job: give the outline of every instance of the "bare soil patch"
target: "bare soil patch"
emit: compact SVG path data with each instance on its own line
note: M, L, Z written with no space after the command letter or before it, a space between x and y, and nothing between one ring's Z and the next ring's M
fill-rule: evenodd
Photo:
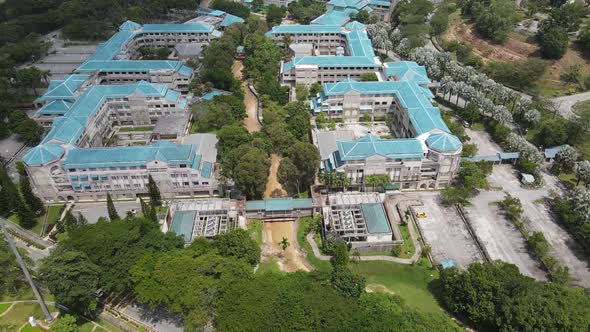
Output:
M476 32L474 24L465 22L464 20L458 19L449 27L448 31L443 38L448 41L461 41L472 47L473 53L480 57L485 61L497 61L506 62L522 60L535 55L539 49L538 45L531 43L527 41L527 36L514 32L510 34L508 40L503 44L495 44L483 38Z

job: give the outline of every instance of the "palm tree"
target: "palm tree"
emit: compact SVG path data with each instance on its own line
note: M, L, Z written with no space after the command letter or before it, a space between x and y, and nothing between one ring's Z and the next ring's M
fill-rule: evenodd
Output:
M336 175L336 178L333 183L341 187L343 191L346 191L346 187L347 189L351 184L351 180L345 173L341 172L338 172L334 175Z
M288 240L286 239L288 238L282 237L282 239L279 243L279 244L283 250L286 250L289 246L290 244Z

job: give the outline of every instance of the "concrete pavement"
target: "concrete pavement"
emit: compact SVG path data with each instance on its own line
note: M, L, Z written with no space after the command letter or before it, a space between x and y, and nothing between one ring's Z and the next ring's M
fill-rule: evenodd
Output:
M590 92L586 92L573 95L558 97L552 99L558 108L560 114L565 118L569 118L573 116L577 116L574 111L573 106L577 103L584 101L590 100Z
M108 215L106 201L100 201L98 202L77 202L74 206L72 211L75 217L80 213L87 219L90 224L96 223L100 217L108 218ZM121 218L125 217L127 212L134 209L139 212L141 211L141 207L139 202L135 200L131 201L115 201L114 204L118 214Z

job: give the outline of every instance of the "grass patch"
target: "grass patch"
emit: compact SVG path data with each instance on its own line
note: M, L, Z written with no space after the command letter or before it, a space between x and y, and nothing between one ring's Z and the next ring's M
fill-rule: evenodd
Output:
M21 326L27 322L29 317L32 316L36 319L44 319L44 315L42 309L38 303L16 303L11 310L9 314L0 317L0 331L17 331ZM53 306L48 306L50 312L57 311ZM41 331L33 329L27 331Z
M0 304L0 314L1 314L7 310L11 305L10 303L3 303L5 304Z
M44 218L44 215L43 215L36 218L36 224L29 230L32 232L38 235L40 234ZM20 226L20 222L18 217L17 214L13 214L7 219L9 220L15 224Z
M351 270L366 277L368 284L379 284L384 286L404 299L408 305L417 309L427 312L441 312L441 308L433 295L429 289L429 284L434 280L438 278L438 271L426 267L400 264L382 261L365 261L349 265Z
M44 331L44 330L38 327L34 327L29 324L26 324L21 330L21 332L35 332Z
M256 274L275 273L283 273L280 269L278 263L278 258L276 257L271 257L269 261L268 262L260 263L258 268L256 272Z
M573 107L575 113L586 123L590 121L590 101L586 101L575 104ZM583 160L590 160L590 137L586 137L584 141L576 145L576 148L581 155Z
M263 227L263 220L252 219L248 221L248 223L247 228L250 235L256 242L260 247L263 243L262 235Z
M91 322L87 322L83 324L79 326L78 325L79 331L80 332L91 332L94 327L94 324Z
M578 181L574 173L562 173L564 172L560 173L558 177L562 183L569 187L584 186L584 183L580 181L578 185Z
M331 265L329 261L324 261L317 258L314 254L310 244L306 239L305 228L300 224L298 228L297 235L297 240L300 247L304 249L307 253L307 259L310 264L317 270L322 271L331 271Z
M475 122L477 123L473 123L470 128L471 129L475 131L484 131L485 129L484 125L483 123Z
M415 253L416 249L414 245L414 241L412 239L410 234L409 227L413 227L413 225L409 224L401 224L400 226L399 224L399 229L402 236L402 238L404 242L402 250L402 255L401 253L400 258L410 258ZM416 231L415 228L414 231Z
M119 132L137 132L150 131L154 130L152 126L141 126L139 127L123 127L119 128Z
M132 145L135 146L145 146L146 144L146 142L142 141L135 141L137 142L133 142Z

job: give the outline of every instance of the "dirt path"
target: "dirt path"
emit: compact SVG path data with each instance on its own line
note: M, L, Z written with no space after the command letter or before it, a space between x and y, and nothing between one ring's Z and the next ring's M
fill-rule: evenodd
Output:
M304 256L300 250L297 241L295 223L294 221L286 221L282 222L266 222L264 225L265 239L265 243L263 255L267 257L274 256L278 258L279 268L283 271L287 272L304 271L308 272L311 270ZM289 242L289 246L284 251L279 243L281 242L284 237Z
M243 122L244 126L249 132L253 132L260 131L261 127L259 121L258 123L256 112L257 100L248 87L246 81L242 81L242 87L244 91L244 103L246 107L247 116ZM243 77L242 72L243 68L243 64L240 60L235 60L232 67L232 73L236 79L242 80Z
M267 180L266 189L264 193L264 198L271 198L273 192L277 189L281 191L281 197L288 196L286 192L282 187L281 183L279 182L277 174L281 159L277 154L271 154L271 162L268 179Z

